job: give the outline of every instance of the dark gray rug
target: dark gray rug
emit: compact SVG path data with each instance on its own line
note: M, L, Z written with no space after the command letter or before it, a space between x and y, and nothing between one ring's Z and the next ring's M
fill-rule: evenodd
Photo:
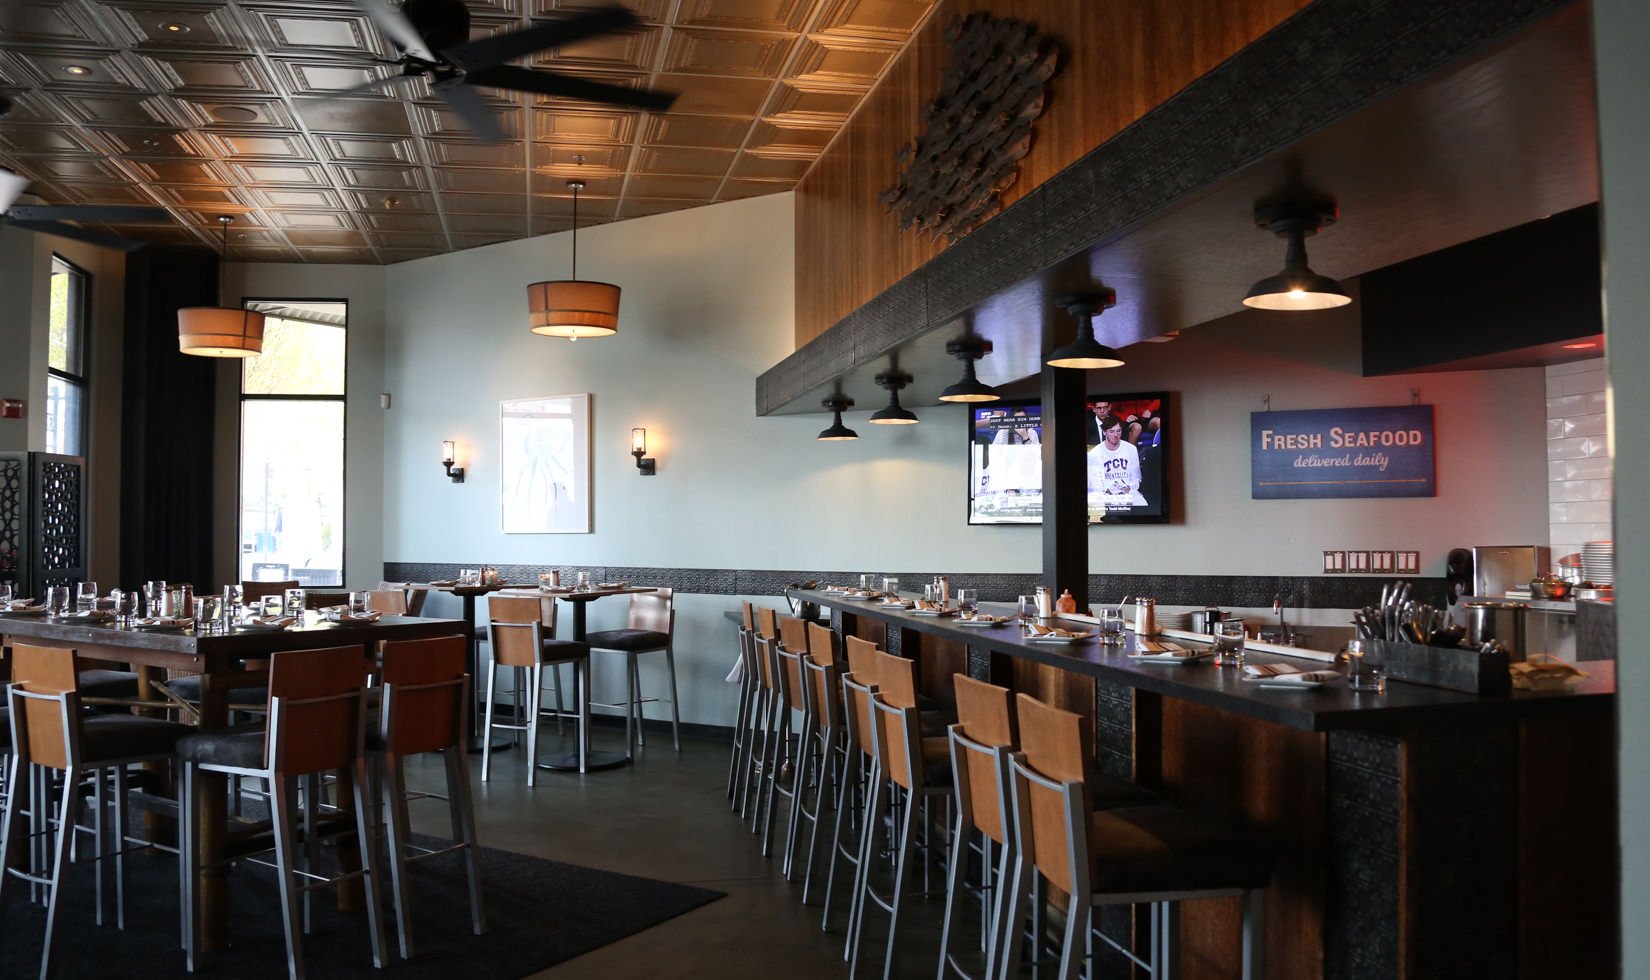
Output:
M331 889L314 892L315 931L304 938L307 975L316 978L440 978L483 974L497 979L523 977L634 934L723 897L718 891L602 871L483 847L480 854L488 933L472 935L466 880L457 854L417 863L412 869L415 956L410 962L399 958L393 916L386 907L386 969L373 969L365 913L338 913ZM186 975L180 944L176 862L170 855L134 854L128 860L126 930L114 929L112 891L108 898L111 924L99 928L94 921L94 882L89 864L74 868L64 892L54 957L60 979ZM194 977L285 978L285 950L274 870L241 864L230 874L232 948L200 957ZM27 904L27 884L14 878L6 882L0 933L0 978L37 976L45 909ZM436 846L441 842L420 838L421 845Z

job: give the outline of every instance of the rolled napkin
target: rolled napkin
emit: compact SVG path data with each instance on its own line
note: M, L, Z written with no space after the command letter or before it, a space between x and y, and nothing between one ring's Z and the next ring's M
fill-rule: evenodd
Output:
M1269 683L1284 684L1319 684L1339 680L1342 676L1339 671L1331 670L1299 671L1300 670L1269 676L1262 678Z
M321 610L323 620L342 623L368 623L378 621L381 617L381 613L374 611L361 614L354 614L350 612L347 606L333 606Z
M1303 672L1301 668L1286 664L1246 664L1243 668L1243 672L1246 677L1275 677Z
M283 629L292 626L298 622L296 617L282 615L270 617L251 617L248 622L261 627Z
M620 581L622 582L600 583L596 584L596 588L601 589L623 589L629 587L629 581Z
M193 620L189 618L143 617L135 620L134 625L140 627L165 628L185 628L193 625Z

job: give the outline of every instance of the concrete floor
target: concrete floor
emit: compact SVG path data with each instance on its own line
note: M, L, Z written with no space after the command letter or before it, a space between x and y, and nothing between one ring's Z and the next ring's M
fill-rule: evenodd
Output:
M681 755L672 752L668 733L653 735L634 766L582 775L540 770L535 788L525 786L525 753L515 749L494 756L490 783L480 783L480 756L471 757L480 839L487 846L623 873L702 886L728 893L726 898L536 975L557 980L611 980L618 977L771 977L780 969L787 980L842 979L850 973L842 957L845 902L837 901L832 933L821 932L819 898L806 908L801 903L801 881L785 882L778 857L763 859L759 841L728 807L725 794L728 742L685 737ZM943 895L913 902L909 932L903 923L899 976L934 977ZM867 920L860 976L879 976L886 919L874 910ZM434 801L413 804L414 830L446 835L444 805ZM442 779L438 762L409 764L409 788L438 788ZM548 726L541 738L541 754L572 750ZM601 747L621 747L623 735L599 730L591 741ZM938 868L933 879L936 889L944 888Z

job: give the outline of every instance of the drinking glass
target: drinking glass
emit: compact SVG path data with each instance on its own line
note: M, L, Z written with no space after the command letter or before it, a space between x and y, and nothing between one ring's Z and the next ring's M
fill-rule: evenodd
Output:
M370 608L370 594L365 591L351 591L349 595L349 611L351 615L359 616L367 613Z
M285 610L287 615L303 617L306 606L306 591L301 588L290 588L284 590Z
M193 598L192 611L195 631L196 635L209 635L217 631L218 624L219 598L212 596L202 596Z
M957 599L959 614L964 618L971 619L976 618L978 602L978 590L969 588L957 589Z
M162 607L168 584L163 580L152 580L146 582L143 587L144 597L144 614L151 617L159 617L162 613Z
M1125 635L1125 620L1120 610L1113 608L1103 610L1100 614L1100 634L1104 645L1117 645L1123 643Z
M1346 675L1348 688L1362 693L1384 694L1386 687L1386 676L1384 667L1371 664L1366 661L1362 641L1354 640L1348 642L1346 654Z
M1037 617L1036 598L1031 595L1019 595L1018 600L1018 617L1022 627L1028 626L1036 622Z
M1245 661L1246 628L1243 620L1224 620L1217 624L1217 629L1214 635L1214 661L1217 666L1226 667L1242 667Z
M590 580L588 571L581 571L577 573L576 590L580 592L586 592L590 590Z
M931 604L938 601L938 587L931 583L924 585L924 601Z
M0 605L10 606L9 605L14 597L13 585L9 582L0 582Z
M863 591L870 591L873 587L873 576L868 573L862 573L859 578L859 588Z
M556 588L560 586L560 576L558 570L553 570L538 575L539 584L541 589Z
M233 617L238 618L244 606L244 595L242 587L238 584L224 585L222 599L225 608Z
M267 594L262 599L262 613L265 618L278 618L283 614L285 601L283 596L278 594Z
M98 583L94 581L82 581L77 587L75 602L75 608L77 612L88 612L96 610L99 592Z
M48 616L52 618L60 618L66 615L69 609L70 595L70 589L66 586L49 586L46 591L46 602Z
M117 589L112 589L110 595L117 627L130 627L136 614L138 602L138 595L134 592Z
M883 591L893 596L897 596L899 592L900 582L899 578L895 577L883 577Z

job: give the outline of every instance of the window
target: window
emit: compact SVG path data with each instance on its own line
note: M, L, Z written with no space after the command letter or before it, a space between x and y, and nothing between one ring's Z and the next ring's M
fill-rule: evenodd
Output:
M46 421L46 452L74 456L83 455L85 450L86 387L85 356L88 316L89 274L68 262L54 255L50 280L50 295Z
M240 512L240 576L247 581L295 579L307 586L331 586L343 583L345 417L347 305L340 302L247 302L248 307L266 313L263 353L242 362Z

